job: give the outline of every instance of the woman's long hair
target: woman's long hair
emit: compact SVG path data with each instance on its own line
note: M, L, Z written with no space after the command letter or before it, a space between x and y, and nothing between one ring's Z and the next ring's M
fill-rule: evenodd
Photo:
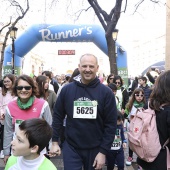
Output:
M114 74L110 74L107 78L107 84L110 84L110 79L109 81L110 77L114 77Z
M3 81L5 78L9 78L12 82L12 86L13 88L13 86L15 82L15 76L12 74L7 74L3 77ZM5 86L4 84L2 87L2 95L5 96L8 90ZM13 96L13 93L12 94ZM12 89L12 88L11 88L11 89Z
M126 107L129 111L130 112L133 106L133 104L136 99L135 100L135 95L140 93L141 91L142 93L144 95L144 92L142 88L136 88L133 92L130 98L128 103L127 103ZM143 96L143 100L140 102L143 102L145 105L145 96L144 96Z
M161 74L156 80L156 81L153 88L152 92L150 96L149 105L150 108L158 111L160 110L161 105L165 104L166 105L170 105L170 70L166 71L162 73Z
M47 80L47 77L42 75L41 75L37 77L36 80L38 88L38 93L37 97L40 98L42 97L43 98L45 99L43 100L47 100L48 94L48 90L46 90L45 91L44 86Z

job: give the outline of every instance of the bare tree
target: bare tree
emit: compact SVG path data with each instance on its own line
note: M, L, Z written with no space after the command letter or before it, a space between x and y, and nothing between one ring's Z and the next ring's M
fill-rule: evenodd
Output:
M17 11L18 16L14 21L13 23L12 21L12 17L10 17L9 23L8 23L0 29L0 36L4 28L9 27L9 30L6 32L5 37L4 39L2 48L1 53L0 69L0 80L2 77L2 69L4 58L4 52L8 38L9 35L11 31L16 25L19 21L19 20L23 19L27 12L28 12L29 8L29 0L26 0L26 9L24 10L23 8L17 1L13 0L8 0L11 6L15 7L16 9L16 13ZM20 13L22 14L19 14Z
M126 12L127 5L127 1L129 0L125 0L124 4L124 8L125 9L121 10L123 0L115 0L115 4L113 1L113 7L110 11L110 13L108 13L103 9L101 7L98 2L98 0L87 0L90 5L91 6L86 9L80 10L78 15L75 16L77 16L76 20L77 20L82 12L83 11L89 11L87 10L91 7L94 11L101 24L105 31L105 35L108 49L108 54L110 65L110 72L116 75L118 74L117 64L115 50L115 43L112 38L112 33L116 27L117 24L120 18L120 16L122 12ZM134 4L135 9L134 13L136 13L139 7L145 0L137 0L139 1L135 1ZM161 2L158 0L150 0L151 3L154 3L157 4Z
M112 37L112 33L116 27L118 21L120 17L121 12L122 2L124 0L116 0L114 7L111 10L109 14L104 10L101 8L97 0L88 0L89 3L94 10L99 20L105 31L105 35L108 49L108 54L110 65L110 72L116 75L118 74L117 64L115 52L115 42L114 42ZM127 4L127 0L126 1L124 11L125 12Z

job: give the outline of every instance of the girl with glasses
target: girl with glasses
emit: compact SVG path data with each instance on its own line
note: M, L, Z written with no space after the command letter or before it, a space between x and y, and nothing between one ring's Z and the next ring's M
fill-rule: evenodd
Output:
M129 118L129 121L133 118L136 113L138 109L143 109L143 108L145 104L145 99L144 92L142 88L136 88L132 94L130 98L128 103L127 103L124 116ZM132 162L133 158L133 152L129 147L129 156L126 162L126 165L130 166Z
M0 158L4 158L3 149L3 140L4 130L4 126L5 110L6 108L8 103L13 100L15 99L15 95L12 92L12 87L15 81L15 76L12 74L6 74L3 78L3 84L1 88L0 86L0 128L1 126L0 131L0 150L1 150L0 154Z
M30 76L26 75L22 75L17 78L13 87L12 91L15 96L17 96L17 99L9 103L6 110L5 120L4 129L4 153L5 157L4 158L4 162L6 163L8 158L10 155L10 145L13 138L13 134L15 133L18 128L18 127L22 122L22 121L33 118L42 118L46 120L51 126L52 122L52 118L49 106L46 100L36 98L38 91L34 81ZM26 161L22 163L27 163L27 161L23 160L24 161ZM45 150L43 154L47 153L45 152Z

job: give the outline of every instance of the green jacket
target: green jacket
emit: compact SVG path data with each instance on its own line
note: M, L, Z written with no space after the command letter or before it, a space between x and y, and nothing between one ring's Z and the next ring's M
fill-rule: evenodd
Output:
M57 169L54 165L49 159L45 158L41 165L39 166L38 170L57 170ZM17 157L14 156L10 156L5 167L5 170L8 170L17 163Z

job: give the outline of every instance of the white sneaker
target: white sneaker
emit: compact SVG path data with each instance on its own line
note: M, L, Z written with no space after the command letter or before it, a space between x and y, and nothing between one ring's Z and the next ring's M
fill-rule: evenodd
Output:
M126 165L129 166L131 166L133 159L132 157L128 157L127 162L126 160Z
M2 158L4 158L4 154L2 149L0 153L0 158L4 159Z

